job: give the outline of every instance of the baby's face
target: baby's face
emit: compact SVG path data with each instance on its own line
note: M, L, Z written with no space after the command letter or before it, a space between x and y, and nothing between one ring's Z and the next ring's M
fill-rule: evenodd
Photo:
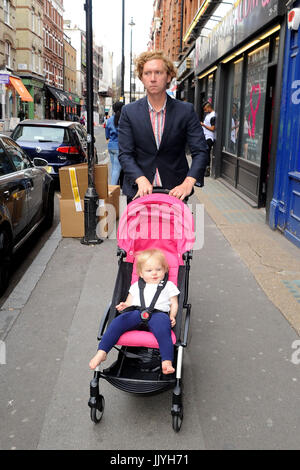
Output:
M158 284L164 277L166 272L160 262L154 259L150 258L144 265L140 274L140 275L144 280L147 283L154 284Z

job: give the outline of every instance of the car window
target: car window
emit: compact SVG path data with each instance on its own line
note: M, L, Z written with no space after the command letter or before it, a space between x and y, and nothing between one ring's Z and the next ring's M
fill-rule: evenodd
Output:
M15 166L17 171L23 170L29 167L31 167L30 161L28 159L26 155L23 151L14 141L6 137L2 139L3 146L7 155L9 155Z
M46 142L69 143L70 140L68 130L64 128L52 126L37 126L21 125L16 131L13 136L13 137L17 142L26 141Z
M75 129L78 135L81 142L82 143L86 144L87 138L87 134L85 130L84 130L82 126L76 124Z
M0 145L0 177L14 172L15 170L9 158L4 151L4 150Z

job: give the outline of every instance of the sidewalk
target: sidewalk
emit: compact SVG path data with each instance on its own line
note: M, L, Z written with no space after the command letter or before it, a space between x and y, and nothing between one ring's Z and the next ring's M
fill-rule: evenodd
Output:
M206 177L204 189L195 188L195 192L200 202L204 204L206 210L233 248L246 264L258 283L272 302L282 313L300 336L300 250L286 239L279 231L273 231L266 223L265 209L254 209L228 188L221 181Z

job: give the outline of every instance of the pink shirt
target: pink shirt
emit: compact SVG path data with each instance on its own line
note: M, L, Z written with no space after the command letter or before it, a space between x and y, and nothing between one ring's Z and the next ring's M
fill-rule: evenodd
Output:
M152 106L148 99L148 102L150 118L154 135L156 142L157 148L159 148L161 141L164 129L166 112L166 107L167 99L164 104L160 111L156 111ZM153 183L153 186L162 186L161 179L157 167Z

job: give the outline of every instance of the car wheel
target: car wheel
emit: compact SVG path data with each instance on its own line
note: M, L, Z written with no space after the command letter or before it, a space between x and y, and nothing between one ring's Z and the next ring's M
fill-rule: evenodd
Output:
M11 250L11 243L9 234L6 230L0 229L0 297L4 293L7 287L9 282L10 272Z
M44 222L44 228L47 229L51 228L52 224L53 224L54 212L54 191L53 187L50 187L48 195L47 205L46 208Z

